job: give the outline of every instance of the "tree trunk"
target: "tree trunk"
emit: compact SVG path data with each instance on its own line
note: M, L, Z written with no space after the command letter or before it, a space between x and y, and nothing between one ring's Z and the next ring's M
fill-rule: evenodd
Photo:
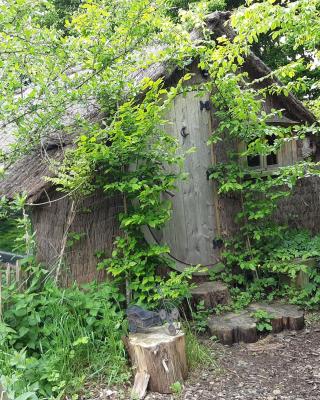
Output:
M187 365L185 347L185 336L183 332L179 332L174 336L170 336L165 326L151 328L147 333L142 333L130 334L125 340L127 349L131 359L133 367L135 368L137 373L146 373L150 375L149 385L149 389L154 392L165 393L172 393L171 385L176 382L182 383L187 378Z

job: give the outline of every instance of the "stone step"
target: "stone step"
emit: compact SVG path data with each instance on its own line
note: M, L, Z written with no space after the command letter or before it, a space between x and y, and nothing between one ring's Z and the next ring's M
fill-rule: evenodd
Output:
M215 315L209 318L208 322L208 326L211 334L217 337L220 342L224 344L231 345L239 342L252 343L258 341L258 335L256 321L252 314L259 310L265 311L272 316L270 322L272 325L272 332L277 333L285 329L292 330L299 330L304 328L304 312L300 310L297 306L277 303L270 304L260 303L252 303L247 309L237 313L228 313L218 316Z
M229 291L226 285L219 281L207 281L207 282L200 283L199 285L191 290L192 300L192 304L194 307L202 301L206 309L214 309L218 304L227 305L230 301L230 296Z

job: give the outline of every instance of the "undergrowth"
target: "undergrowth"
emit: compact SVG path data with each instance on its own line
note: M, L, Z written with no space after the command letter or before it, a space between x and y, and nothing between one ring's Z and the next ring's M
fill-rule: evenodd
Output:
M7 392L10 399L58 399L69 393L75 393L88 381L98 381L102 378L105 384L115 384L127 381L130 377L121 336L126 332L126 324L119 303L124 299L109 283L87 285L80 289L76 286L66 289L61 289L51 282L46 282L40 289L38 284L33 284L27 291L20 293L11 288L5 295L3 321L0 327L1 342L0 347L1 383Z
M224 270L217 273L210 271L211 279L219 279L223 281L229 286L232 299L232 304L225 306L220 304L215 311L219 312L242 309L252 302L257 301L272 301L276 299L284 298L293 304L299 305L306 309L318 309L320 302L320 235L313 236L306 230L284 230L278 235L277 240L265 240L254 248L255 254L255 263L252 268L246 268L246 263L241 264L243 268L234 262L237 252L234 252L234 243L227 244L225 255L226 264ZM305 278L302 287L298 285L296 279L301 272ZM228 245L232 248L232 253L229 249Z
M210 349L206 346L200 342L192 326L188 322L184 327L186 338L186 347L187 361L189 369L191 370L195 368L200 365L203 367L214 364L214 356L210 353Z
M20 237L23 231L19 225L17 220L13 218L0 218L0 250L10 252L16 251L17 244L16 241L17 238ZM21 248L19 252L23 252L24 248Z

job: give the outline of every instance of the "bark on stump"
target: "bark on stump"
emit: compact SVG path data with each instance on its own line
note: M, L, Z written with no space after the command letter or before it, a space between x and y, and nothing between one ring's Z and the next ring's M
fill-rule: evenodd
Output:
M215 316L211 317L208 321L208 326L211 334L217 337L221 343L228 345L235 343L241 342L250 343L256 342L258 338L257 333L255 320L251 317L249 312L243 311L239 313L229 313L219 316Z
M181 383L187 378L187 366L185 346L185 336L183 332L179 332L176 336L170 336L165 326L151 328L147 333L140 333L130 334L126 339L126 346L133 366L137 373L146 373L150 375L149 385L148 387L150 391L162 393L173 393L170 388L172 384L178 381Z
M192 299L192 303L195 308L202 300L206 309L213 309L219 304L225 305L230 303L230 296L229 291L226 285L219 281L213 282L204 282L191 290Z
M292 330L299 330L304 328L304 312L300 310L297 306L287 304L275 303L271 304L259 303L252 303L247 309L242 311L239 313L229 313L219 316L215 315L209 318L208 325L211 334L214 335L219 339L221 343L229 345L240 342L251 343L258 341L257 327L256 329L257 320L254 317L254 313L261 310L267 312L270 316L270 322L272 326L272 333L278 333L285 329Z

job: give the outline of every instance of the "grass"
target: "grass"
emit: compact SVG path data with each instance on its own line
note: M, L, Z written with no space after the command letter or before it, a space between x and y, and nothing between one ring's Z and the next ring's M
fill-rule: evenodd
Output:
M128 381L130 374L123 344L121 338L125 332L124 315L119 306L120 295L108 284L90 284L83 291L76 286L66 289L61 289L49 282L40 291L20 293L11 293L3 317L3 322L0 326L0 367L1 383L6 389L10 399L16 399L29 393L29 397L21 397L28 399L54 399L79 392L87 382L103 381L107 385L120 384Z
M214 357L209 348L200 342L198 337L192 330L192 329L188 323L185 324L186 346L186 350L188 366L190 370L194 369L200 365L203 367L214 364Z

